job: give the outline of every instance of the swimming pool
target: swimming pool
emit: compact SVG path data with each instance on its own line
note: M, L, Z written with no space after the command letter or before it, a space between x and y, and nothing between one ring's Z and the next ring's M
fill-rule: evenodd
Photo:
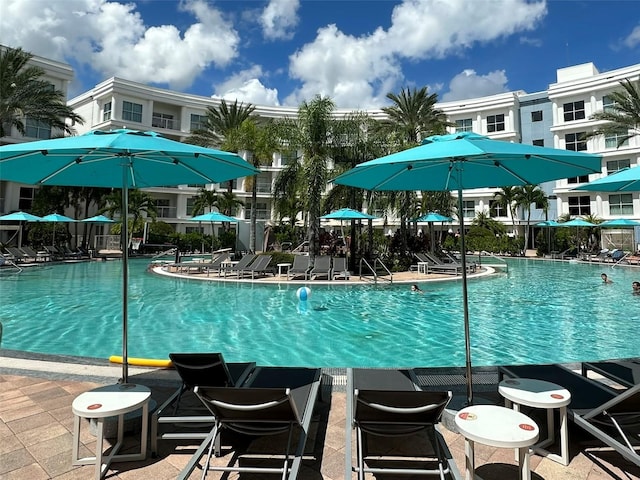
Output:
M260 364L336 367L463 366L465 361L461 291L460 282L422 283L423 295L410 292L408 285L364 286L310 285L313 296L305 303L297 301L296 292L299 285L269 285L203 282L162 277L145 273L148 260L131 260L129 296L129 357L166 358L170 351L222 351L228 361L254 361ZM640 278L638 269L509 259L509 272L469 281L469 304L473 365L485 366L502 364L564 362L640 356L637 334L640 327L640 297L631 294L631 282ZM121 352L121 266L119 261L68 264L27 269L23 273L0 278L0 318L4 326L3 348L34 352L105 358ZM615 283L605 286L599 277L604 270Z

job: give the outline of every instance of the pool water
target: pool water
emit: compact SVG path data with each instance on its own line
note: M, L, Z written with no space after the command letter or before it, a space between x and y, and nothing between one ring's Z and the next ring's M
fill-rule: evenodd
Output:
M421 283L424 294L411 293L407 284L357 286L308 284L312 292L307 302L300 302L295 294L300 285L278 284L267 285L206 282L161 277L147 273L148 260L132 260L130 267L129 302L129 357L166 358L169 352L222 351L227 361L254 361L260 364L336 367L464 366L465 358L461 282ZM631 282L640 278L638 269L513 259L509 261L509 272L468 281L472 361L477 367L502 364L568 362L640 356L640 297L631 294ZM0 320L4 327L2 348L33 352L104 358L122 353L121 300L121 261L109 261L59 265L27 269L22 274L0 277ZM599 276L605 271L615 283L604 285Z

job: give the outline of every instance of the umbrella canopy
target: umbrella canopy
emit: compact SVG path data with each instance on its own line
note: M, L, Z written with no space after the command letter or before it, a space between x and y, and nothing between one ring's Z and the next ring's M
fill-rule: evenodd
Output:
M334 183L371 190L422 190L441 191L458 190L458 216L463 212L463 189L527 185L536 185L547 181L600 172L602 157L581 152L553 149L499 141L471 132L463 132L454 134L427 137L420 146L360 164L336 178ZM465 231L461 220L462 283L467 387L467 402L472 403L473 398L467 286Z
M2 180L35 185L88 186L122 189L122 220L128 219L128 189L172 185L217 183L259 173L257 169L235 154L178 142L165 138L154 132L146 132L124 129L106 131L92 131L80 136L0 146L0 174ZM123 249L122 275L123 283L123 343L122 382L128 382L128 355L127 338L128 302L128 222L123 220L121 233Z
M371 215L355 210L348 208L343 208L320 217L322 219L348 220L369 219L376 219L380 217L378 217Z
M76 222L76 220L72 218L62 215L55 213L44 216L41 221L46 222L58 222L67 223Z
M115 223L115 221L103 215L98 215L91 217L81 220L81 222L92 223Z
M42 218L25 212L19 211L21 212L16 212L5 215L0 217L0 221L19 221L38 222L42 220Z
M626 219L616 219L612 220L609 220L601 223L597 226L607 228L616 228L633 227L640 226L640 222L634 220Z
M640 168L636 167L631 168L627 168L575 188L572 190L608 192L629 192L640 191Z
M430 212L412 221L419 223L445 222L451 222L452 218L440 214L435 212Z
M553 220L547 220L549 221L545 221L535 224L536 227L555 227L560 226L560 223L557 222Z
M191 221L212 222L225 222L234 223L238 222L238 219L228 216L218 212L210 212L205 214L199 215L191 218Z
M599 225L597 225L579 218L576 218L569 221L565 222L558 223L557 226L562 227L594 227Z

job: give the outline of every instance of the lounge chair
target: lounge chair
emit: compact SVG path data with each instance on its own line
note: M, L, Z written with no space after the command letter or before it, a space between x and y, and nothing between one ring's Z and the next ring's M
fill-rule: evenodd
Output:
M571 402L568 407L569 418L577 425L613 449L635 465L640 466L640 437L637 432L640 427L640 383L622 392L622 393L599 382L588 378L560 365L521 365L499 367L499 374L515 378L519 377L540 379L561 385L571 393Z
M582 375L587 376L588 372L592 371L610 380L612 380L618 384L625 387L631 387L640 383L640 359L619 359L600 362L582 362Z
M203 480L209 471L257 473L262 475L278 473L282 479L296 479L299 472L312 418L314 407L319 394L321 379L321 369L308 368L258 367L244 387L214 387L196 386L195 392L209 410L215 421L214 427L195 453L177 479L188 479L208 449L203 467ZM259 437L289 432L285 455L269 455L269 460L274 462L281 460L279 464L271 467L265 466L263 457L259 465L249 466L250 459L243 456L241 452L236 451L230 463L225 466L211 464L212 455L220 456L220 436L226 429L246 435ZM293 434L296 429L299 433L297 446L292 453Z
M428 270L435 273L443 273L452 274L456 275L461 274L462 270L461 264L455 263L445 263L435 256L427 253L422 253L421 256L416 255L418 259L423 258L428 266ZM424 260L418 260L422 262Z
M350 273L348 269L347 262L345 257L335 257L333 260L333 266L331 272L331 279L334 280L339 278L343 279L348 280L350 276Z
M308 274L310 269L310 257L306 255L295 255L294 257L292 266L288 269L287 280L293 279L302 275L304 276L305 280L308 278Z
M50 260L50 256L46 251L44 252L37 251L28 246L23 246L20 248L25 255L36 260L37 261L46 261Z
M387 475L394 478L401 475L436 475L442 480L446 478L461 478L460 473L442 436L436 427L451 397L451 392L420 391L414 372L407 370L362 369L347 369L347 418L346 465L345 478L351 478L353 470L358 473L358 479L363 480L366 474ZM411 442L411 452L400 450L387 442L379 443L375 449L373 437L405 437L425 433L426 440L421 436ZM356 433L356 463L354 466L351 449L353 429Z
M232 273L239 277L240 272L244 270L256 259L257 255L251 253L247 253L236 263L221 269L223 270L219 273L223 273L226 278L227 273Z
M320 255L315 257L315 261L313 266L309 273L309 277L312 279L324 278L325 276L329 281L331 278L331 256L327 255Z
M255 363L225 363L222 353L170 353L169 356L182 382L180 386L152 415L151 430L151 450L154 457L158 452L158 441L170 439L177 440L202 440L207 437L215 420L208 411L197 398L190 398L187 406L181 409L180 404L184 394L192 392L196 385L215 386L239 386L245 382L255 367Z
M11 256L11 260L16 263L22 263L30 261L35 261L37 257L32 257L27 255L22 251L19 248L15 247L6 246L5 249L9 254Z
M274 270L269 265L272 259L272 255L261 255L250 264L250 266L245 269L241 270L238 274L240 276L250 275L253 280L256 275L265 275L269 273L274 274Z

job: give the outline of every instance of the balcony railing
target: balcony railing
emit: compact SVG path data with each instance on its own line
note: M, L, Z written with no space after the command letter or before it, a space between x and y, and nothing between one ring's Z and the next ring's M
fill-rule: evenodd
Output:
M156 128L161 128L165 129L178 130L180 129L178 121L174 119L170 119L157 117L152 117L152 126Z
M176 218L177 214L177 207L162 207L158 206L157 209L159 219L160 218Z

